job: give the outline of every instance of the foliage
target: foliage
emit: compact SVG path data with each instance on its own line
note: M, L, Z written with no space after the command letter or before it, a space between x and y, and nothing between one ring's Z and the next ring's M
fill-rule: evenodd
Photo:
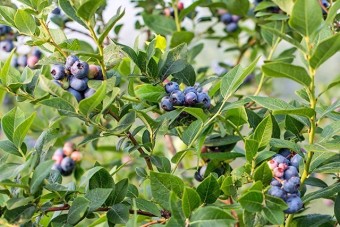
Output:
M147 36L142 46L137 42L133 48L120 39L121 19L128 16L121 7L109 20L104 20L106 0L53 1L49 0L19 0L19 6L8 0L0 4L0 24L12 27L16 37L25 37L26 45L40 48L44 54L35 67L15 68L11 63L15 49L0 64L1 135L0 146L0 205L1 225L17 224L50 226L97 225L105 223L109 226L119 225L134 226L160 224L171 226L260 226L275 224L285 226L327 226L339 223L340 191L339 159L340 103L334 95L339 78L328 84L320 84L315 78L324 76L317 71L339 50L339 0L326 7L317 0L228 1L219 0L197 0L182 8L178 1L144 0L132 1L142 14L136 15L136 29ZM305 207L297 214L285 214L288 205L281 199L267 194L272 174L266 162L284 147L304 158L300 167L301 181L300 194ZM50 68L52 64L63 64L70 54L101 68L104 80L90 80L88 86L96 91L93 95L78 102L72 94L62 89L51 81ZM161 109L159 103L166 93L163 87L168 81L176 81L182 88L199 83L211 98L211 107L206 109L195 106L178 106L168 113ZM73 141L84 156L83 161L76 165L73 176L63 177L53 167L52 153L68 141ZM208 67L198 67L197 60L200 53L204 54L204 46L213 41L221 49L226 45L225 53L235 53L235 64L218 63L224 73L215 73ZM274 96L269 81L284 78L298 84L297 98L289 101ZM334 214L307 214L312 200L326 198L334 201ZM227 12L238 17L233 21L238 24L235 30L223 29L220 16ZM87 39L70 39L66 32L70 30L70 23L76 23L83 30L71 29ZM327 183L317 177L321 173L332 178ZM58 6L62 12L58 17L51 13ZM201 11L207 12L210 16L202 16ZM315 191L308 186L319 187Z

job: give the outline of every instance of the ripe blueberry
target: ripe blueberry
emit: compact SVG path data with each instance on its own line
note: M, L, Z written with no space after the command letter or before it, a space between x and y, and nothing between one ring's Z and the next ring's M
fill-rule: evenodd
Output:
M285 148L282 149L281 148L278 154L282 155L283 156L288 159L291 155L291 151L289 149Z
M299 174L297 168L293 166L289 166L284 172L284 178L286 179L290 179L291 177L298 176Z
M274 160L278 163L286 163L288 166L290 164L289 160L283 156L279 154L275 154L277 155L274 155L273 160Z
M295 176L283 182L283 188L286 192L291 193L296 193L298 190L300 186L300 178Z
M196 104L197 102L197 97L196 93L192 92L188 92L185 96L185 105L190 106L192 106Z
M10 52L14 49L14 45L12 40L5 40L1 42L0 43L0 49L6 52Z
M164 111L169 111L174 110L173 104L170 102L170 98L168 96L164 96L166 97L163 97L161 101L161 105L162 109L166 110Z
M284 212L290 214L295 213L301 209L303 205L303 203L301 199L298 195L293 195L288 198L287 198L286 202L288 206L288 210L287 208Z
M179 90L179 86L178 83L174 82L170 82L165 85L165 90L167 93L171 93L177 90Z
M197 94L198 98L198 103L203 104L203 107L207 109L210 108L211 103L210 98L207 93L203 92Z
M282 186L281 182L274 178L273 178L270 184L273 186L281 187Z
M297 168L298 170L299 166L300 162L301 162L302 158L299 154L297 154L293 156L290 161L291 161L291 165Z
M68 88L67 91L71 93L76 99L79 103L83 98L82 94L76 90L72 88Z
M87 81L88 83L88 78L84 78L80 79L75 77L76 76L71 76L70 79L70 87L78 91L83 91L87 89L88 88Z
M171 92L170 97L170 102L175 106L182 106L184 104L185 98L184 94L183 92L179 90L174 90L176 91Z
M69 55L71 56L68 56L66 60L65 67L67 70L71 70L70 69L75 62L79 60L79 59L78 57L74 55Z
M203 165L205 166L200 166L196 172L195 171L194 177L196 180L200 182L204 180L204 176L207 168L207 165Z
M63 65L53 65L51 69L51 74L54 79L59 80L60 80L64 78L66 74L65 73L65 69Z
M225 25L227 25L233 21L232 16L230 13L226 13L222 14L222 15L220 19Z
M272 186L268 191L268 194L276 197L284 199L286 198L286 194L280 187L276 186Z
M53 9L51 13L55 15L60 15L61 11L60 8L56 7L58 8Z
M69 157L65 157L62 161L60 165L61 165L62 170L67 173L72 173L73 170L75 166L75 162Z
M18 68L18 58L15 56L13 56L11 60L10 66L11 64L11 66L16 68L17 66Z
M76 78L81 79L87 77L89 72L89 66L87 62L81 61L76 61L72 66L70 70L72 75L74 75Z
M238 28L238 24L234 22L231 23L226 26L226 31L230 33L235 32Z
M22 67L26 67L27 63L27 55L23 55L19 56L17 61L18 65Z
M186 87L183 92L185 95L190 92L192 92L196 94L197 92L196 88L189 86L190 87Z

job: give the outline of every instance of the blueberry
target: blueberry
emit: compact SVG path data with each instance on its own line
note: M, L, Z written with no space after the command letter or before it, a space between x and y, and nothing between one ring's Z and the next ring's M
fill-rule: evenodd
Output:
M283 188L286 192L291 193L297 193L298 190L300 186L300 179L301 178L293 176L295 177L292 177L288 180L284 181L283 186Z
M289 166L285 163L281 163L277 166L283 169L284 170L286 170L288 167Z
M76 78L81 79L87 77L89 72L89 66L87 62L81 61L76 61L72 66L70 70L72 75L74 75Z
M274 160L272 159L267 162L271 170L272 168L272 170L275 169L278 165L278 163Z
M1 25L0 26L0 36L7 34L11 32L11 28L9 26Z
M16 68L17 66L18 68L18 58L15 56L13 56L11 60L10 66L11 64L11 66Z
M299 174L297 168L293 166L289 166L284 172L284 178L286 179L290 179L291 177L298 176Z
M194 177L196 180L200 182L204 180L204 176L207 168L207 165L203 165L205 166L200 166L196 172L195 171Z
M183 105L185 100L185 96L183 92L179 90L177 90L173 91L170 95L170 102L175 106L181 106Z
M285 191L283 191L280 187L276 186L273 186L268 190L268 194L279 198L284 199L286 198L286 194Z
M101 67L97 66L98 68L98 72L95 78L93 79L96 80L104 80L104 79Z
M270 186L274 186L281 187L282 186L281 182L274 178L273 178L270 184L272 185Z
M65 73L65 69L63 65L53 65L51 69L51 74L54 79L59 80L63 79L66 75Z
M275 167L277 168L274 168L273 172L275 177L276 177L280 178L284 176L284 169L279 167Z
M170 102L170 98L168 96L164 96L166 97L163 97L161 101L161 105L162 109L166 110L164 111L169 111L174 110L173 104Z
M100 67L96 65L89 65L89 72L88 77L89 79L93 79L98 76L99 71Z
M197 92L196 88L189 86L190 87L186 87L183 92L185 95L190 92L192 92L196 94Z
M83 98L83 97L81 93L77 91L72 88L68 88L67 91L71 93L76 99L79 103Z
M75 62L79 60L79 58L77 56L71 55L69 56L68 56L66 60L65 67L67 70L71 70L70 69Z
M79 79L74 76L71 76L69 81L70 83L70 87L78 91L84 91L88 88L87 81L88 83L88 78L85 78Z
M179 90L179 86L178 83L174 82L170 82L165 85L165 90L167 93L171 93L175 91Z
M33 55L32 55L28 57L27 62L28 67L33 68L35 67L39 60L39 58L37 56Z
M61 11L60 8L56 7L58 8L53 9L51 13L55 15L60 15Z
M326 0L322 0L322 4L326 9L330 7L330 3ZM327 13L322 6L322 12L323 14L327 14Z
M190 106L192 106L196 104L197 102L197 97L196 93L192 92L188 92L185 96L185 105Z
M31 53L31 55L36 56L39 60L41 58L42 54L42 53L38 48L34 48Z
M223 13L220 19L223 23L227 25L233 21L232 16L232 15L228 13L224 13L224 15Z
M235 32L238 28L238 24L234 22L231 23L226 26L226 31L229 33Z
M87 88L84 93L84 97L86 98L90 97L94 94L95 94L96 91L95 90L91 88Z
M62 148L58 148L54 153L54 155L63 156L64 156L64 153Z
M278 163L280 164L281 163L286 163L288 165L290 164L289 160L283 156L279 154L275 154L277 155L274 155L273 160L274 160Z
M297 154L293 156L290 161L292 166L296 167L298 169L299 167L300 161L301 163L302 157L298 154Z
M234 15L232 15L232 21L236 23L237 22L241 19L240 16Z
M22 55L18 57L18 62L17 60L18 65L22 67L26 67L27 65L27 55Z
M288 210L287 208L284 212L290 214L296 213L298 211L303 207L303 203L301 199L298 195L293 195L288 198L287 198L286 202L288 206Z
M0 49L6 52L10 52L14 49L14 45L12 40L5 40L1 42L0 43Z
M282 149L281 148L278 154L282 155L283 156L288 159L291 155L291 151L289 149L285 148Z
M198 100L197 98L198 103L203 104L203 107L207 109L210 108L211 103L210 98L207 93L203 92L197 94L198 98Z
M62 170L68 173L71 172L71 174L75 166L75 162L69 157L66 157L62 160L61 165Z

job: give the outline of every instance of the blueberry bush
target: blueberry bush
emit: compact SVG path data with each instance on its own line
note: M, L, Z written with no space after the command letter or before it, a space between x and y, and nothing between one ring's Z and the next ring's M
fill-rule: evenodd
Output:
M110 1L100 0L2 0L0 4L0 116L1 120L0 147L0 226L7 226L194 226L337 226L340 221L340 125L339 76L332 76L332 72L320 73L329 59L335 59L340 48L340 0L195 0L189 1L131 0L136 13L128 13L121 7L107 19L103 16ZM134 45L126 44L121 34L125 18L135 21L135 29L140 34ZM291 84L297 87L295 95L280 98L272 85L277 79L288 89ZM210 67L214 59L207 50L222 50L225 61L219 61L217 67ZM332 212L322 213L321 199L331 200ZM29 49L24 53L20 51L23 45Z

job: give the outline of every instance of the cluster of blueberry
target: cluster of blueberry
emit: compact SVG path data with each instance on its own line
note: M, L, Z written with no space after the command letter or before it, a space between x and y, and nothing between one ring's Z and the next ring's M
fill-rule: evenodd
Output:
M174 17L174 9L172 8L165 8L164 11L164 15L168 17ZM177 6L178 12L179 14L180 12L180 11L184 9L184 4L182 2L178 2Z
M165 90L167 94L167 96L163 97L161 101L161 107L166 111L170 111L175 109L174 106L201 106L206 109L210 108L211 102L210 98L208 94L204 92L202 92L202 88L197 84L194 86L185 88L183 92L179 89L179 84L175 82L170 82L165 85Z
M94 89L88 87L88 83L89 79L98 80L103 80L103 75L100 67L96 65L90 65L86 62L79 60L79 58L73 55L67 57L65 65L58 64L52 66L51 70L51 74L53 78L53 82L64 89L71 93L77 100L79 103L83 99L91 96L95 93Z
M241 18L239 16L230 14L231 13L223 13L220 18L220 19L226 26L226 31L229 32L235 32L238 28L238 22Z
M297 154L292 154L289 149L283 149L269 161L268 160L268 164L271 169L273 173L274 177L271 182L271 187L268 191L268 194L283 199L287 203L288 207L285 211L285 213L295 213L301 209L303 205L303 203L300 197L299 186L300 188L299 168L299 164L303 158Z
M5 52L10 52L14 49L14 45L13 40L15 36L11 28L11 27L4 25L0 25L0 50Z
M33 49L32 49L30 53L27 55L13 56L11 63L12 66L16 68L21 67L25 67L27 66L31 68L35 68L36 63L38 62L42 55L42 53L39 49L35 48Z
M59 171L62 176L67 176L71 175L75 167L75 163L81 161L82 157L82 154L78 151L75 150L75 144L71 142L66 142L63 147L64 148L58 148L54 153L52 157L52 158L55 162L55 163L51 169Z

